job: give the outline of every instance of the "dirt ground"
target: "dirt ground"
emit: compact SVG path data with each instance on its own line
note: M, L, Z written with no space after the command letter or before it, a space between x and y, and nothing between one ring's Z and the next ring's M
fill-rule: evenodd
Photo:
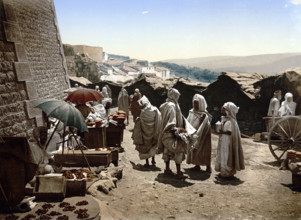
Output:
M130 117L130 125L126 128L122 145L125 148L125 152L120 154L120 166L124 166L123 177L118 183L118 188L113 190L107 195L99 191L97 197L101 207L101 219L301 219L301 193L291 190L292 177L291 172L279 170L279 166L270 152L267 144L259 143L247 138L242 139L245 159L246 169L237 173L234 180L226 180L220 179L214 169L218 136L212 134L212 164L213 172L209 174L203 171L191 171L187 169L192 166L183 163L182 169L188 177L186 180L179 180L172 177L168 177L163 174L164 168L164 163L162 159L162 155L157 155L156 160L157 164L148 168L142 167L145 161L139 160L138 153L135 149L131 138L133 126L132 120ZM173 160L171 164L172 171L176 170Z

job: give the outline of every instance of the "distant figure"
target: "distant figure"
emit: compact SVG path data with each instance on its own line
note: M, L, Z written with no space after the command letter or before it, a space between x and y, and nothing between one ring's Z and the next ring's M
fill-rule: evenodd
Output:
M220 172L219 176L225 178L229 178L233 177L236 172L245 169L243 151L241 143L241 137L239 128L236 119L236 115L239 109L235 104L231 102L226 102L221 109L222 118L221 121L221 128L218 132L219 134L219 138L217 150L215 169L218 172Z
M73 87L78 88L79 87L78 83L75 83L75 86Z
M177 172L176 177L179 178L186 178L181 171L181 163L185 158L185 154L188 148L192 143L192 137L196 131L182 115L181 110L179 106L178 101L180 94L178 90L173 88L168 90L167 97L168 97L165 103L160 106L160 110L162 118L162 124L160 133L158 141L158 150L163 153L163 159L165 162L166 166L164 174L169 175L174 175L170 167L170 160L175 160Z
M211 173L211 128L210 126L211 116L206 109L207 105L205 98L199 94L195 94L193 98L193 109L190 110L187 120L197 131L197 141L195 142L190 150L188 150L187 159L187 163L196 165L191 169L197 171L201 170L200 167L202 165L206 166L206 172Z
M100 89L98 85L96 85L95 88L96 91L100 92Z
M105 87L103 87L101 93L104 97L105 98L110 98L108 92L107 93L107 88Z
M112 98L112 92L110 87L108 87L110 86L106 84L105 86L107 89L107 91L109 98Z
M118 96L118 110L122 110L126 112L127 122L128 125L129 123L129 97L128 93L125 88L122 88Z
M140 116L136 119L133 132L133 136L134 144L136 145L136 149L139 153L139 157L141 160L145 159L146 161L145 167L149 167L149 158L152 158L152 165L156 164L155 160L155 156L157 147L157 143L160 130L161 122L161 114L159 110L150 103L147 97L143 96L138 102L142 108Z
M135 89L135 91L132 99L131 100L129 108L133 116L133 122L135 122L136 118L139 117L139 116L141 112L141 107L138 103L138 101L141 97L141 94L138 89Z
M298 105L294 102L293 101L293 94L288 92L288 93L285 94L285 101L282 102L279 111L280 116L293 116L295 115L296 105Z
M136 88L134 93L138 93L138 94L140 98L139 97L139 100L142 96L138 88Z
M281 93L281 92L282 91L278 90L274 92L273 98L271 98L268 111L267 116L271 117L275 117L279 116L279 112L278 112L280 107Z

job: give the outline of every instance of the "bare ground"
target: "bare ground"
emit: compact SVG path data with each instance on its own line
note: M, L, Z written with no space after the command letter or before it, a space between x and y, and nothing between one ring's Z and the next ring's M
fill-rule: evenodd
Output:
M190 171L186 168L192 167L184 162L182 169L188 177L186 180L179 180L172 177L168 177L163 174L164 168L164 163L160 155L156 156L157 165L150 168L143 167L144 161L139 160L138 153L135 149L131 137L133 125L132 118L124 133L124 140L122 145L125 149L125 152L120 154L120 165L124 167L122 180L118 183L118 187L106 195L100 192L97 195L101 209L101 215L102 219L301 219L301 193L291 190L292 176L290 171L280 171L278 165L270 152L267 144L255 142L251 139L242 139L245 159L246 169L237 173L235 180L223 180L218 177L214 169L218 136L212 134L212 164L213 172L209 174L203 171L195 172ZM173 162L171 167L175 172L176 168Z

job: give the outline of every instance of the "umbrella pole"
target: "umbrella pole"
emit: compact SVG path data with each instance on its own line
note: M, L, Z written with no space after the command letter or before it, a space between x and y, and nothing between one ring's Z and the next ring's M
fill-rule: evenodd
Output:
M58 126L60 122L59 120L55 128L48 141L45 147L45 151L46 151L51 139L52 139L52 138L54 134L57 129Z
M63 137L62 150L62 154L64 154L64 150L65 136L65 131L66 127L64 124ZM67 142L67 146L68 148L68 144Z
M87 164L90 171L91 171L91 168L89 163L83 151L81 146L78 142L77 138L75 138L77 145L78 145L81 152ZM73 135L74 135L73 131L71 131Z

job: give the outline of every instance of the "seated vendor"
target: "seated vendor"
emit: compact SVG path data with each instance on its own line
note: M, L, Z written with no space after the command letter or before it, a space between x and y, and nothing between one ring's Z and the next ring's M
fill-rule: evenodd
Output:
M47 127L38 127L33 130L33 135L29 140L29 144L31 149L32 155L31 155L34 162L38 165L38 169L37 173L40 174L44 174L54 172L52 167L49 164L49 160L51 156L45 149L45 148L47 141Z
M101 116L100 114L96 112L94 108L92 108L91 107L90 112L86 119L86 123L92 125L96 122L94 121L101 120Z

